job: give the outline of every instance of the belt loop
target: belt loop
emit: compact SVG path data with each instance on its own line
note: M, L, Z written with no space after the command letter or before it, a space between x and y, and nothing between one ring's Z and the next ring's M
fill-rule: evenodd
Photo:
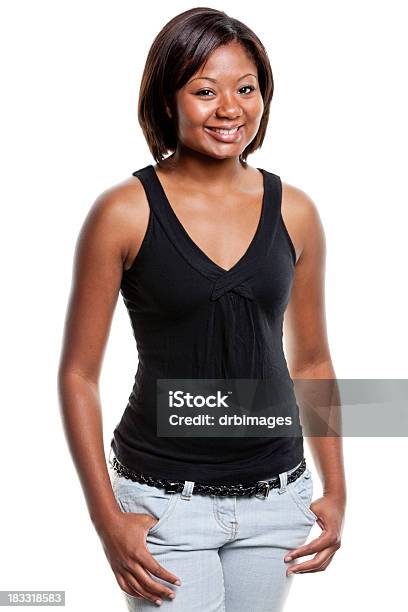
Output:
M193 481L185 481L183 490L181 494L181 499L187 500L191 500L191 498L195 482Z
M288 476L287 472L283 472L279 474L280 486L278 493L281 494L285 492L287 487L287 480Z

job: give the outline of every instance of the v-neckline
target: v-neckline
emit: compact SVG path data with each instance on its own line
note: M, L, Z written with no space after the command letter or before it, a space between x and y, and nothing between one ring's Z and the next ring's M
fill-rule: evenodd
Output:
M176 227L193 250L207 265L211 266L221 274L225 276L236 272L248 259L255 249L260 238L265 219L266 213L268 190L268 186L266 172L261 168L256 169L261 172L263 179L263 191L261 208L261 212L255 232L245 252L231 268L226 269L218 264L194 241L181 222L170 203L164 188L159 178L153 165L148 165L149 168L158 187L167 211L173 221L173 225Z

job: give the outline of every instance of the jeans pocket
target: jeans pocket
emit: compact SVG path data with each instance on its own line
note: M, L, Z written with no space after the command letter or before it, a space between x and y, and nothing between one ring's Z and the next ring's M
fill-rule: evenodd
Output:
M120 589L121 591L125 597L130 599L131 601L135 600L135 601L139 602L144 598L138 597L136 595L132 595L128 593L121 588Z
M146 514L153 516L157 521L148 531L149 534L156 533L161 527L170 517L176 508L177 502L180 497L180 493L166 493L165 489L160 488L132 481L120 476L113 481L113 490L117 501L123 512Z
M313 486L312 473L307 467L302 475L293 482L287 485L287 489L293 500L296 505L306 518L316 521L318 517L316 515L310 508L310 504L313 496Z

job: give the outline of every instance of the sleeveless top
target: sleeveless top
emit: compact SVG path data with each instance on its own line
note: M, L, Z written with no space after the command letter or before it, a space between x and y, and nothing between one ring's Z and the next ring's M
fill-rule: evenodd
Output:
M130 269L123 271L120 292L129 315L138 352L138 367L134 378L134 385L120 423L115 427L110 448L121 463L133 470L158 478L171 480L188 480L207 484L249 482L270 478L271 476L293 468L303 459L303 437L292 383L282 347L283 315L290 297L296 257L293 245L281 215L282 184L279 176L258 167L263 176L263 206L255 235L241 259L228 272L210 259L190 237L171 206L152 164L132 173L142 182L150 208L148 226L139 250ZM292 384L287 399L294 421L299 424L300 435L290 437L161 437L156 434L156 379L288 379Z

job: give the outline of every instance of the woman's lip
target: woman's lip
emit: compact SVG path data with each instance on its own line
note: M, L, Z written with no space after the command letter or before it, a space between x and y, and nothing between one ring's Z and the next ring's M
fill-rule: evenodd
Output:
M241 128L242 128L244 124L243 124L239 126L238 130L234 133L230 135L226 134L221 134L217 132L206 127L204 127L204 130L214 138L219 141L228 143L232 143L240 141L242 137L241 132Z

